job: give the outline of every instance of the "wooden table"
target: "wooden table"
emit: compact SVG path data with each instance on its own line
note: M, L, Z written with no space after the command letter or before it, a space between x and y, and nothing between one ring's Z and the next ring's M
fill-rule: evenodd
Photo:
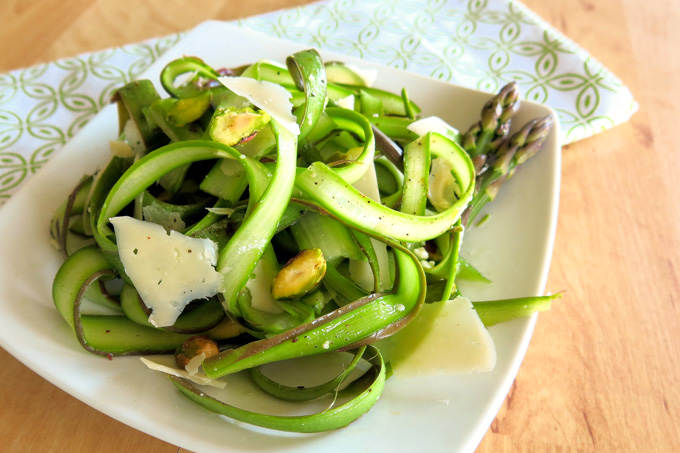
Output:
M525 4L585 48L617 74L632 91L642 107L631 121L614 129L564 148L560 215L548 290L565 292L564 299L540 317L527 356L506 401L478 449L482 452L517 451L680 451L680 341L675 333L680 332L680 183L680 151L676 137L680 115L680 66L677 52L680 41L680 4L675 0L659 0L641 5L637 0L581 0L577 2L549 2L526 0ZM261 0L246 2L193 1L190 9L176 1L5 0L0 5L3 26L0 30L0 72L54 59L155 37L187 29L206 19L227 20L301 4L307 0ZM69 451L174 452L178 448L137 431L95 411L40 378L0 349L0 450L11 452Z

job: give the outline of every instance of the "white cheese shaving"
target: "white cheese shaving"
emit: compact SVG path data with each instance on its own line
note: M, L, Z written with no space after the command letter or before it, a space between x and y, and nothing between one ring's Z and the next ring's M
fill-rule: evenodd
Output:
M489 371L494 368L496 361L496 351L493 339L479 318L470 301L463 297L458 297L450 301L424 305L419 315L403 329L391 337L379 343L380 350L385 352L386 359L391 361L395 376L402 377L448 375Z
M202 352L191 359L190 359L188 363L186 364L185 368L189 375L193 376L197 375L202 364L203 360L205 360L206 356L205 352Z
M339 99L336 103L339 107L346 108L344 109L354 110L355 98L356 97L352 94L351 94L346 97Z
M217 207L207 207L206 210L215 214L228 216L232 215L235 210L233 208L229 208L223 207L225 208Z
M161 225L142 221L129 217L116 217L110 219L115 229L119 255L126 272L144 302L153 311L148 321L158 327L172 326L188 303L194 300L213 296L221 289L222 277L214 268L217 261L217 245L209 239L200 239L188 237L176 231L171 231L169 235Z
M123 131L125 137L125 141L131 148L134 153L137 154L144 152L145 146L141 133L133 120L129 119L125 124Z
M261 81L246 77L219 77L218 79L223 85L236 94L246 98L254 105L268 114L290 132L295 135L299 135L300 131L297 119L292 112L293 107L291 101L292 95L286 89L279 85L268 81Z
M457 196L460 192L460 187L452 173L452 167L445 159L438 157L432 160L428 183L428 199L439 212L446 210L453 204Z
M245 286L250 293L251 297L251 306L255 309L263 312L276 314L285 312L271 294L271 284L278 272L276 265L276 258L271 247L265 250L265 252L254 268L253 272L254 278L249 279Z
M440 118L435 116L430 116L416 121L407 126L407 129L415 133L419 136L423 136L429 132L433 132L438 133L446 137L454 140L459 133L459 131Z
M125 158L129 158L134 157L135 154L129 144L126 143L120 140L110 140L109 143L110 150L112 155L118 157Z
M170 375L187 379L199 385L204 385L222 389L226 388L226 382L212 379L208 377L202 372L194 374L192 374L185 370L183 370L169 364L163 364L140 356L140 360L150 369L162 372Z
M426 260L429 258L429 254L425 248L424 247L420 247L415 249L414 248L413 252L419 260Z
M172 83L175 88L179 88L188 85L191 80L198 75L198 71L192 71L194 72L189 72L182 74L181 74L177 77L176 77Z
M350 64L345 64L346 67L358 75L364 82L367 87L372 87L377 79L377 70L373 69L362 69L354 66Z
M373 274L368 261L360 260L350 260L349 267L350 274L357 284L368 291L372 291L374 288ZM380 202L380 196L376 172L374 163L372 161L364 176L352 185L363 194L375 201ZM389 260L386 243L370 238L373 245L378 261L379 268L384 270L389 268ZM381 290L390 287L390 281L389 272L380 272L381 276L380 286Z

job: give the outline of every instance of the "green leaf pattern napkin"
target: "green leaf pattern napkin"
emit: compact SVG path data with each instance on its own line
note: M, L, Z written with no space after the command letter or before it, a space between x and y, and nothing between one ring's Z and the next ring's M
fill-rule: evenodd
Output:
M549 105L559 114L562 131L562 142L566 144L592 135L626 121L638 108L628 89L609 71L582 49L554 29L519 2L508 0L329 0L289 10L279 11L238 21L238 25L285 39L383 64L492 93L511 80L519 81L524 98ZM108 102L115 88L132 80L182 37L181 33L150 41L78 56L0 75L0 206L91 118Z

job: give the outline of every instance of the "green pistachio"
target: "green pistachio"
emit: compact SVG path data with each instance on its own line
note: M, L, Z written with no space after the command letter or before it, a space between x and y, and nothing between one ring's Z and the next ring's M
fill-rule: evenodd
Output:
M281 269L272 282L271 290L273 299L297 299L315 290L325 275L326 267L326 263L321 250L317 248L303 250L293 258Z
M175 361L179 368L185 368L192 359L202 353L205 353L205 359L219 353L219 349L217 343L213 340L204 336L193 336L184 341L178 348L175 353Z
M254 134L265 127L269 122L271 118L266 112L256 112L251 108L236 109L234 108L225 108L215 113L208 128L209 134L211 139L229 146L235 145Z

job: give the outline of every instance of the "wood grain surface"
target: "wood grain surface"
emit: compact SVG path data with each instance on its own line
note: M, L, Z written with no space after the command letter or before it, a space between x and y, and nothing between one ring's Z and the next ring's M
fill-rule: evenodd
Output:
M680 451L680 339L680 208L680 147L674 135L680 115L680 66L678 55L680 43L680 1L660 0L643 3L633 0L579 0L559 3L528 0L524 3L587 50L622 79L640 103L640 110L627 124L563 148L562 186L558 229L548 287L550 291L565 291L565 297L549 312L540 316L525 360L505 402L478 449L479 453L528 451L667 452ZM0 4L0 72L185 30L207 19L228 20L306 3L302 0L253 0L246 2L196 0L191 3L180 1L3 0ZM0 452L168 452L185 451L114 421L57 389L0 349Z

